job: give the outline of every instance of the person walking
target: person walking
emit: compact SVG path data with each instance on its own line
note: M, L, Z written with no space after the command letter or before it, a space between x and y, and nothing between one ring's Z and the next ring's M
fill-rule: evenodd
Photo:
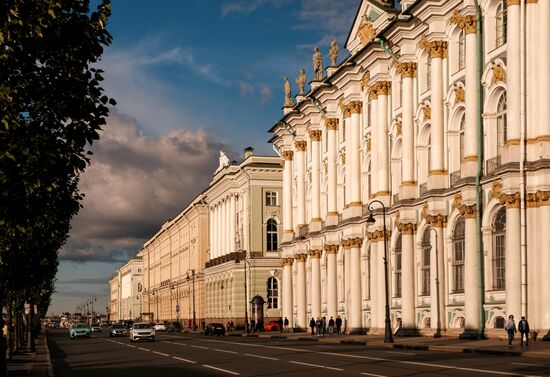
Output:
M520 333L521 339L520 345L523 346L524 340L524 336L525 338L525 345L528 346L528 342L529 332L530 331L528 322L525 318L525 316L522 316L521 319L518 324L518 329Z
M326 333L327 323L326 318L324 315L322 318L322 335L324 336Z
M341 332L342 320L340 316L338 316L335 322L336 324L337 331L337 335L341 335Z
M331 316L328 322L328 331L329 335L332 335L334 330L335 322L332 316Z
M315 331L315 329L316 323L314 318L312 317L310 321L309 325L311 329L311 335L314 335Z
M287 317L285 317L284 322L284 331L288 333L289 331L289 321Z
M281 316L277 322L279 326L279 330L281 334L283 331L283 323L284 323L282 318Z
M316 325L317 335L318 336L323 336L323 324L321 318L318 317L318 318L315 324Z
M508 345L511 346L514 338L514 336L517 331L516 325L514 321L514 317L513 315L509 315L509 317L504 327L507 333L508 337Z

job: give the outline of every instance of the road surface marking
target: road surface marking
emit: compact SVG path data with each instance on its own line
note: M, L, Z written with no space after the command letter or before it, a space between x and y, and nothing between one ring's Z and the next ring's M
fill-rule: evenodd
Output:
M201 365L204 367L220 371L234 375L240 375L240 373L235 372L227 370L220 368L204 364L206 365Z
M295 361L288 361L291 363L301 365L310 366L320 368L328 369L332 370L343 371L343 369L339 368L330 367L321 365L308 363Z
M386 353L401 355L415 355L415 353L406 352L394 351L386 351Z
M191 347L201 349L208 349L208 347L199 346L193 345L189 346Z
M375 377L386 377L383 375L376 374L372 374L364 372L360 374L363 375Z
M516 365L528 366L541 367L546 368L550 368L550 366L538 364L526 363L510 363Z
M172 356L172 358L177 360L190 363L195 364L197 363L191 360L186 359L174 356Z
M252 354L245 354L243 355L253 357L265 359L278 361L279 359L277 358L265 356Z
M138 348L136 346L129 344L128 344L125 346L133 348Z
M169 357L170 355L168 354L155 351L152 352L159 355L160 355Z
M139 349L145 351L149 351L151 350L140 347L136 347Z
M228 350L213 348L212 350L220 352L230 353L233 354L237 354L237 352Z

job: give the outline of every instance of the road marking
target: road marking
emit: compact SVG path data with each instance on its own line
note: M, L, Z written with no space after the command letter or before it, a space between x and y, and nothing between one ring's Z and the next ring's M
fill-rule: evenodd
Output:
M160 355L169 357L170 355L168 354L155 351L152 352L159 355Z
M210 349L207 347L193 345L189 346L191 347L201 349Z
M550 366L538 364L526 363L510 363L516 365L528 366L541 367L546 368L550 368Z
M233 354L237 354L237 352L228 350L213 348L212 350L220 352L230 353Z
M279 359L277 358L265 356L252 354L245 354L243 355L253 357L265 359L278 361Z
M415 355L415 353L406 352L392 351L386 351L386 353L401 355Z
M227 370L220 368L204 364L206 365L201 365L204 367L220 371L234 375L240 375L240 373L235 372Z
M314 367L327 369L339 371L343 371L343 369L326 366L315 364L308 363L295 361L288 361L291 363L301 365L309 366Z
M151 351L151 350L140 347L138 347L136 348L144 351Z
M128 344L125 346L133 348L137 348L137 347L133 345Z
M174 356L172 356L172 358L177 360L190 363L195 364L197 363L191 360L186 359Z
M360 374L363 375L375 377L385 377L384 375L372 374L364 372Z

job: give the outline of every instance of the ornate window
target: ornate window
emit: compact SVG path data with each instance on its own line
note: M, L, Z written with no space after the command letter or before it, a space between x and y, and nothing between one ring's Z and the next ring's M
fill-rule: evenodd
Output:
M430 295L430 257L431 249L430 230L428 227L423 234L421 246L422 250L422 254L421 275L422 281L421 285L422 289L421 294L424 295Z
M277 251L278 247L278 237L277 224L275 220L270 218L267 222L266 231L267 247L267 251Z
M466 54L465 47L465 35L464 30L461 30L459 35L458 42L458 66L459 70L460 70L464 69L465 65L465 52Z
M465 155L464 149L465 141L465 114L463 114L460 121L459 135L460 141L460 155L459 153L461 163L464 159Z
M402 270L402 237L400 233L396 241L395 253L395 282L394 297L400 298L402 294L402 274L401 276Z
M497 8L496 17L496 26L495 30L496 40L496 47L499 47L503 45L507 42L507 8L503 1L501 1Z
M492 231L493 233L493 281L493 289L498 290L505 290L505 242L506 220L506 210L503 206L497 213L493 223Z
M278 282L276 278L272 277L270 277L267 281L267 299L268 309L277 309L278 307Z
M456 223L453 234L453 256L452 260L453 282L453 292L464 292L464 258L465 226L464 217L460 216Z
M500 97L498 102L497 109L496 119L497 123L497 156L501 156L504 149L504 146L507 138L506 103L507 99L506 98L506 93L503 93Z

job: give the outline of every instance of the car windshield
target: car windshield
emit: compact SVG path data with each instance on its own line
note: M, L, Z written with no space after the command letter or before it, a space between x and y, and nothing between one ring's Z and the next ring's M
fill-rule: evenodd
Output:
M134 329L150 329L151 327L151 325L147 323L137 323L139 324L134 324Z
M121 324L113 324L112 327L114 329L122 329L125 327Z

